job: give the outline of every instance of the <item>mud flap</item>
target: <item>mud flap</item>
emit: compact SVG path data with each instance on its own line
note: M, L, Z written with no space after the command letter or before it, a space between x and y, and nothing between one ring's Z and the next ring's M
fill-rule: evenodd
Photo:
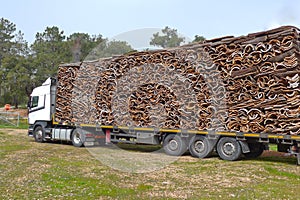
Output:
M241 140L238 141L241 147L242 151L242 153L249 153L250 151L250 149L247 142L243 141L239 141Z

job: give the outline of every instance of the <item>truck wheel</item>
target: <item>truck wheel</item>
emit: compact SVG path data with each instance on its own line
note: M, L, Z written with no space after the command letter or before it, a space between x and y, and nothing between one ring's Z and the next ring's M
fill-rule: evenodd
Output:
M173 156L180 156L186 152L187 150L187 145L185 141L179 136L174 134L170 134L165 137L163 144L164 152L165 150L166 154Z
M45 133L43 128L40 126L36 126L38 127L35 127L33 134L34 138L36 142L44 142Z
M238 160L242 154L242 152L241 147L239 143L235 138L228 137L224 137L220 139L217 145L217 152L221 159L226 160L235 161L233 160Z
M213 148L207 137L202 136L198 135L195 135L191 140L189 144L189 150L192 156L195 157L200 158L204 158L210 156L213 150Z
M264 145L260 143L248 143L248 144L250 151L249 153L245 153L244 156L247 158L254 158L258 157L263 153L264 149Z
M82 147L84 142L83 143L82 137L83 137L80 130L76 129L75 129L72 134L71 137L71 139L73 146L78 147Z

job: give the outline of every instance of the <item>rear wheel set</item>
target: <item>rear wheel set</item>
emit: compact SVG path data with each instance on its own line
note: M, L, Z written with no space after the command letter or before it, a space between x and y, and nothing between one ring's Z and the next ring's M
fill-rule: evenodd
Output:
M175 134L171 134L166 136L164 140L163 145L165 152L169 155L175 156L179 156L185 153L188 149L193 157L202 158L209 157L212 153L215 147L215 142L214 142L206 137L201 135L197 135L193 136L190 140L183 138ZM216 150L221 159L226 160L232 161L240 159L242 155L242 150L241 146L238 141L234 138L228 137L222 137L218 142L216 146ZM255 153L251 153L252 156ZM250 156L250 154L247 155Z

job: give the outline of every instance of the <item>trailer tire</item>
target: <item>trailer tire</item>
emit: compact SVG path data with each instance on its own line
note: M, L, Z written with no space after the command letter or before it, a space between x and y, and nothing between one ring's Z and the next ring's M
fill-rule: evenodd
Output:
M34 129L33 134L35 141L40 143L44 142L45 134L45 132L42 126L36 126Z
M174 134L170 134L166 136L163 142L163 147L166 154L173 156L180 156L186 152L188 148L186 142L179 136Z
M212 144L210 142L207 137L199 135L195 135L195 136L191 138L189 145L189 150L192 156L194 157L201 158L205 158L211 155L211 154L213 150Z
M247 153L244 154L245 158L256 158L260 156L263 152L264 150L264 145L260 143L248 143L248 144L250 151L251 152Z
M233 161L237 160L241 157L242 153L241 147L239 143L235 138L228 137L224 137L220 139L217 145L217 152L221 159L226 160Z
M72 132L71 139L73 146L78 147L82 147L84 143L82 137L83 139L82 131L81 131L77 129L76 129Z

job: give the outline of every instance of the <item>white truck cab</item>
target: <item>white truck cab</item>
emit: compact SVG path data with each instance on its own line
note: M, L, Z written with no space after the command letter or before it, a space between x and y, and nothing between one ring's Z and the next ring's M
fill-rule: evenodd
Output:
M50 92L51 82L51 78L49 78L42 84L43 85L38 87L33 90L30 97L29 110L29 114L28 118L29 124L33 124L37 121L39 120L46 121L51 121L51 117L50 106L51 102L50 101Z
M30 96L30 100L28 104L28 110L29 112L28 117L29 129L28 134L32 136L35 126L39 125L43 127L45 127L52 122L52 114L54 113L55 109L55 100L56 84L56 80L53 78L48 78L41 86L34 88Z

